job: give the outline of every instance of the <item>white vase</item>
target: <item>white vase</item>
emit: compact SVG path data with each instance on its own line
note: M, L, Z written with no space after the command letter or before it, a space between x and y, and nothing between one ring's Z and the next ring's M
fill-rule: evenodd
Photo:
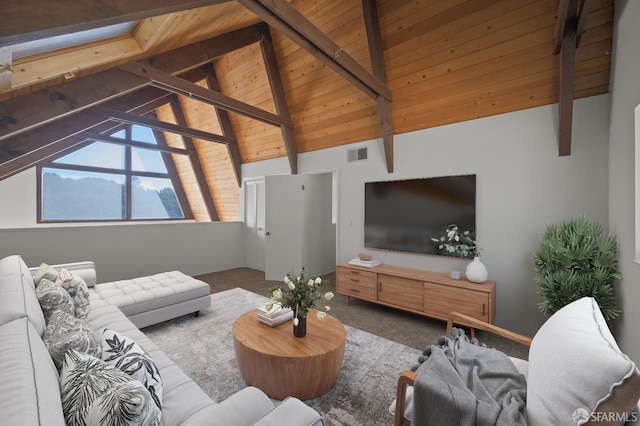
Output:
M475 256L473 261L468 264L465 271L467 280L477 283L483 283L487 281L488 277L488 273L487 269L478 256Z

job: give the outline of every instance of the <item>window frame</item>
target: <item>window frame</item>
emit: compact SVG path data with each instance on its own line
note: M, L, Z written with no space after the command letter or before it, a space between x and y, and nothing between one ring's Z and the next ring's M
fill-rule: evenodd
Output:
M89 166L55 163L55 161L71 153L82 149L100 140L91 139L85 143L81 144L74 150L65 152L52 158L46 163L38 164L36 168L37 190L37 224L94 223L109 223L175 221L183 221L194 220L185 192L178 175L174 162L170 153L160 152L166 169L168 173L137 171L132 170L132 152L134 148L145 149L139 146L135 147L123 144L124 152L124 169L115 169L104 167ZM70 220L46 219L42 218L43 208L42 204L43 196L43 169L53 169L121 175L125 178L125 217L116 219L74 219ZM132 185L133 177L143 177L169 179L172 183L174 192L183 214L182 218L132 218ZM132 141L132 125L124 124L110 131L107 135L112 135L125 129L125 137L122 141ZM148 144L152 147L167 146L162 133L151 129L157 144Z

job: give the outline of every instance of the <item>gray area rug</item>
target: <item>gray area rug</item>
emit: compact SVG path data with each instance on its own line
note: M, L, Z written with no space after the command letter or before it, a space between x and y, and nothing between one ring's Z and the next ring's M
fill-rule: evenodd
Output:
M185 316L141 330L187 373L214 401L221 401L246 386L236 363L233 345L232 330L233 321L240 315L265 303L268 298L239 288L212 294L212 306L201 312L199 317ZM305 402L323 415L327 425L362 426L392 424L393 419L387 409L395 397L397 379L400 373L415 364L421 351L345 325L347 332L344 363L335 386L325 395ZM288 327L292 324L288 322L280 326Z

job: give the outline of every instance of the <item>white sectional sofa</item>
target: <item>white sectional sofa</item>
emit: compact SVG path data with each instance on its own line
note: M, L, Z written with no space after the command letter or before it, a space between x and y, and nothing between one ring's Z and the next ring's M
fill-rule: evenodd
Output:
M149 276L103 283L97 283L97 277L95 263L91 261L83 261L71 263L52 265L59 270L64 268L82 277L85 281L89 288L91 304L97 307L107 305L117 306L137 327L141 328L181 316L193 313L197 315L199 311L211 305L209 284L178 271L164 272ZM31 267L30 272L35 273L39 267Z
M2 424L21 425L65 425L62 407L58 372L42 339L47 326L36 294L32 274L20 256L14 255L0 260L0 378L0 411ZM146 337L120 309L109 303L97 303L93 307L93 301L86 321L94 332L99 333L106 328L119 332L138 343L153 360L158 367L163 385L161 425L206 425L237 426L250 425L263 426L282 425L301 426L324 425L323 421L317 412L298 399L289 398L276 405L258 388L246 387L220 403L215 402L150 340ZM75 269L84 276L88 276L79 268Z

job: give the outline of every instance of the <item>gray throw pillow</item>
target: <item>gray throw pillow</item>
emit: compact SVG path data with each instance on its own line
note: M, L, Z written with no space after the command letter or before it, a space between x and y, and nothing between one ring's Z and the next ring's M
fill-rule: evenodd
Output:
M60 370L67 350L72 349L98 357L100 357L101 350L100 343L98 338L85 321L60 310L56 310L51 315L44 334L43 340L52 357L57 368Z
M60 377L61 397L63 412L68 426L83 425L159 426L160 410L154 403L144 385L127 374L97 358L71 349L65 356Z
M60 310L74 316L74 304L68 292L48 279L43 278L36 289L36 295L38 299L46 321L48 324L50 315L56 310Z

